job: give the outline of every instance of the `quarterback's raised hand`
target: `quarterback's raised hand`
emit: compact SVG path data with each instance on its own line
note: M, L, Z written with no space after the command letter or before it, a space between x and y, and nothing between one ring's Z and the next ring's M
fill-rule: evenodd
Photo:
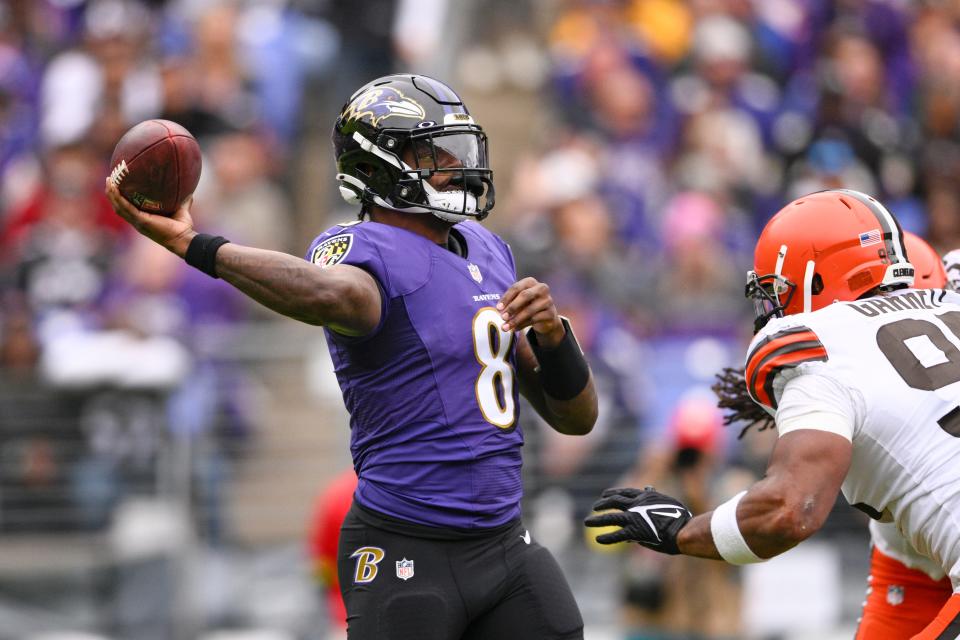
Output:
M128 201L108 177L105 182L105 193L115 213L131 225L136 231L181 257L185 255L190 242L196 233L193 229L193 223L189 210L192 201L192 197L182 204L171 217L141 211Z
M680 553L677 544L677 535L692 517L691 512L680 501L656 491L650 486L642 490L633 488L619 488L607 489L593 506L593 511L605 511L591 515L584 520L587 527L603 527L618 526L618 530L600 535L595 539L602 544L610 544L627 541L633 541L656 551L673 555Z

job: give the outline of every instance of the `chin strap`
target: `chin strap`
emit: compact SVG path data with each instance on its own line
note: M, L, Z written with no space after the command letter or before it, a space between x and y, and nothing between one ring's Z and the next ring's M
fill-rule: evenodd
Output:
M352 205L361 204L364 191L366 190L366 185L360 180L347 174L341 173L337 173L336 178L341 196L347 203Z

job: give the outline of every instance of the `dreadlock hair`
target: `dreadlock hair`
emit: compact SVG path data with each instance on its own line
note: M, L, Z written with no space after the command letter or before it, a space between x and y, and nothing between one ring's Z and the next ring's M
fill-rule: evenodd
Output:
M775 427L775 420L758 404L749 396L745 378L745 372L743 368L737 369L726 367L716 375L717 380L711 388L718 398L718 408L732 410L724 415L723 425L727 426L733 423L743 421L745 425L737 436L741 440L751 427L757 426L757 431L763 431Z

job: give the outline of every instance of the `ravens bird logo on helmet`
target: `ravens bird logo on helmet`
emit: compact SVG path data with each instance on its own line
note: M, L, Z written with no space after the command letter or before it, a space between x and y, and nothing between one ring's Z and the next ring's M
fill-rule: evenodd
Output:
M376 127L386 118L394 116L414 119L418 121L423 121L426 115L423 107L416 101L407 97L398 89L389 86L369 89L352 100L339 118L349 120L364 118L369 118L371 124Z
M432 78L415 74L397 74L376 79L355 92L341 110L332 134L341 194L348 203L361 205L361 217L370 205L411 213L430 213L448 222L470 219L482 220L493 207L495 198L485 132L475 122L459 96L450 87Z

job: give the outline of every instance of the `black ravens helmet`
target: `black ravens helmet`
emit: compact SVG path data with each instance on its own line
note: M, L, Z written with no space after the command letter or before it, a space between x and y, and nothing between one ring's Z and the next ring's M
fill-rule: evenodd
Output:
M480 126L476 124L458 95L446 85L425 75L397 74L376 79L355 92L346 103L336 121L332 135L338 170L337 179L341 194L348 203L379 206L410 212L429 212L446 221L456 222L469 218L484 219L494 205L494 190L487 152L487 138ZM427 180L438 175L448 176L449 180L438 189Z

